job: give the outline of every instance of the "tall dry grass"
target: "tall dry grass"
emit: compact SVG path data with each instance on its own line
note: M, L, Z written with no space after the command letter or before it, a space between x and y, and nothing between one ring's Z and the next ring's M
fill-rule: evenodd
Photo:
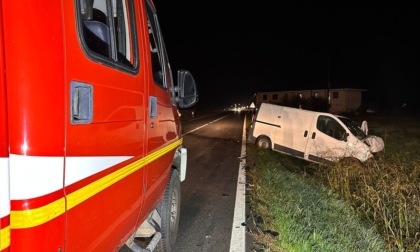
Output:
M386 149L378 159L362 164L342 162L330 167L317 167L314 175L350 202L364 220L373 224L386 241L389 251L420 251L420 156L417 152L420 148L420 125L415 118L401 118L397 120L388 120L384 118L373 118L372 131L384 138Z

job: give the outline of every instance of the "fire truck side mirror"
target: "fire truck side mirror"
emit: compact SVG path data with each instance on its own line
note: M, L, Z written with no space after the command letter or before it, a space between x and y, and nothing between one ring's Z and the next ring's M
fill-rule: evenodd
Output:
M194 105L198 102L198 92L197 90L195 81L191 73L185 70L179 70L178 73L178 85L175 89L176 93L176 100L180 108L186 108L190 107Z

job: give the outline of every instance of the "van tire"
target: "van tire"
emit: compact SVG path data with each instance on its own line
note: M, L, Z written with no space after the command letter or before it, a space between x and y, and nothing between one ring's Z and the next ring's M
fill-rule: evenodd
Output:
M265 149L271 149L271 142L270 138L269 138L266 136L260 136L259 138L258 136L257 142L256 140L257 146L258 148Z
M180 215L181 189L180 180L178 170L172 169L169 181L165 190L164 195L162 200L158 205L157 209L161 216L161 229L160 231L162 236L156 247L154 251L159 252L168 252L172 251L176 241Z

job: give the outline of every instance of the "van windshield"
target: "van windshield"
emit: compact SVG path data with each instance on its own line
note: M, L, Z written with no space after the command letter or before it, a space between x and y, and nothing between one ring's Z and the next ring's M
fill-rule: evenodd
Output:
M356 123L348 118L342 117L338 117L347 127L354 136L355 136L359 139L363 139L367 137L366 135L360 128Z

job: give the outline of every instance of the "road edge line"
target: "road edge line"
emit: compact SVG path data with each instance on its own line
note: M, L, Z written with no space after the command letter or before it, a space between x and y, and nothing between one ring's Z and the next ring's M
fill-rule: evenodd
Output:
M246 176L245 172L246 160L246 115L244 121L243 130L241 151L239 167L236 195L234 214L232 228L231 240L230 247L230 252L244 252L246 247L245 239L246 229L246 204L245 200L246 194Z

